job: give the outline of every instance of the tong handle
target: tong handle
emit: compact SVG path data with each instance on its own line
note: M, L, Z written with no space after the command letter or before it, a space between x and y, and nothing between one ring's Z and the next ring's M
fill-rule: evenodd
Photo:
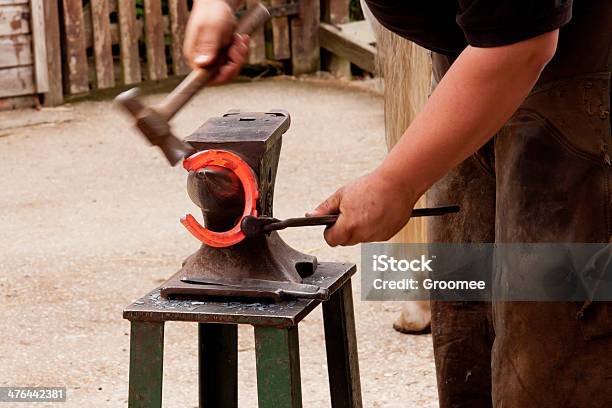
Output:
M280 221L269 223L263 227L264 232L284 229L290 227L316 226L319 225L332 225L338 220L339 214L329 215L291 218ZM412 211L411 217L437 216L451 213L455 213L459 211L460 207L456 205L451 205L447 206L443 206L426 208L419 208Z
M313 216L307 217L301 217L291 218L276 222L271 223L263 227L264 232L284 229L290 227L316 226L319 225L333 225L337 220L339 216L338 213L334 215Z
M446 206L430 207L413 209L411 216L412 218L416 217L433 216L437 216L444 215L452 213L456 213L460 211L460 207L457 205L448 205Z

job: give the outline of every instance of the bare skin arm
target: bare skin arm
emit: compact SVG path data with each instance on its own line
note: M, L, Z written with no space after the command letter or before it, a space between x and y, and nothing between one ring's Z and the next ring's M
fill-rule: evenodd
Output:
M310 215L341 213L340 217L334 226L325 231L325 238L330 245L352 245L362 242L383 241L392 237L408 222L412 208L418 199L430 186L486 143L503 125L517 109L533 87L543 69L555 53L558 36L557 30L515 44L492 48L467 47L451 67L437 87L422 110L380 166L371 173L361 177L341 188L315 209Z

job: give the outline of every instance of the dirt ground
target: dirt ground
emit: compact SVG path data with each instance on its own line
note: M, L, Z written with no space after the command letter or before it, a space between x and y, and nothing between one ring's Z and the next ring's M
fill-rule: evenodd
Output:
M0 386L67 386L69 400L61 407L126 407L128 378L129 323L122 318L122 308L173 274L183 259L199 246L177 221L182 214L196 210L186 195L184 169L169 167L155 148L150 150L110 101L97 101L39 111L1 112L0 116L0 306L1 313ZM348 180L373 168L385 155L382 99L379 95L331 83L277 79L248 83L238 83L208 90L194 99L175 120L176 133L185 137L209 117L233 108L260 110L283 108L292 114L292 125L283 142L275 199L275 215L281 217L300 216ZM431 336L405 336L390 327L402 304L359 301L359 279L354 279L355 303L364 407L437 407ZM195 323L170 323L166 324L164 407L197 407L197 335ZM329 395L320 307L300 324L301 368L304 407L329 407ZM359 247L329 249L322 238L322 228L302 228L281 233L291 245L322 260L360 262ZM251 327L239 328L240 406L256 407L254 347ZM148 101L161 99L157 94Z

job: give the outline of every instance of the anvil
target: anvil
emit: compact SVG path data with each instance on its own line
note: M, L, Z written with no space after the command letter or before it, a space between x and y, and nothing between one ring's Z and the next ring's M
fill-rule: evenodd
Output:
M197 152L184 161L183 165L187 171L187 190L190 198L202 211L204 226L200 225L190 214L181 220L185 226L201 243L201 247L183 262L182 268L161 287L162 296L224 296L278 298L278 291L270 290L270 285L261 285L258 291L256 285L248 285L249 291L239 291L242 282L274 281L295 284L298 289L303 277L313 274L317 267L316 257L298 252L283 241L276 231L246 236L242 232L240 223L245 216L273 217L274 188L283 135L289 128L291 116L284 110L272 110L267 112L249 112L231 111L220 117L211 118L194 133L184 140Z

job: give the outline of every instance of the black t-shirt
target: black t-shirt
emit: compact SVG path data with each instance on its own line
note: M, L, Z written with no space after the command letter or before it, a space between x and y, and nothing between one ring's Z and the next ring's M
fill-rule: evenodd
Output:
M447 54L460 53L468 44L477 47L493 47L515 43L557 29L568 22L572 15L572 0L366 0L371 11L381 24L390 30L428 49Z

